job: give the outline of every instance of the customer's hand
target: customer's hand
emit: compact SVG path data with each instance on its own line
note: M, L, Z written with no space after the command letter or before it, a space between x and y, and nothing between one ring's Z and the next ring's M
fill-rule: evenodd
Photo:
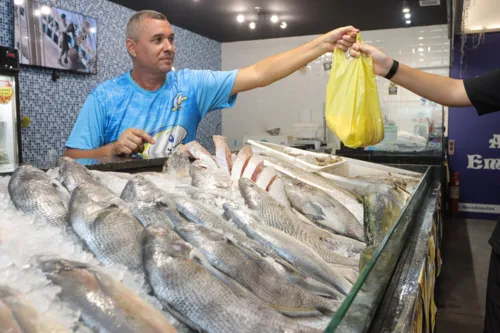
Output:
M140 152L144 151L144 143L147 142L151 144L155 143L154 139L148 134L142 130L139 129L129 128L121 134L118 140L111 145L111 155L131 155Z
M356 42L350 49L350 55L354 57L359 57L361 52L372 58L374 72L375 74L383 77L387 75L391 68L393 63L393 60L378 49L373 46Z
M352 46L356 41L357 33L360 31L352 26L345 26L347 27L342 27L334 30L326 34L325 35L323 41L324 52L332 52L336 47L340 49L345 52L346 52L348 48Z

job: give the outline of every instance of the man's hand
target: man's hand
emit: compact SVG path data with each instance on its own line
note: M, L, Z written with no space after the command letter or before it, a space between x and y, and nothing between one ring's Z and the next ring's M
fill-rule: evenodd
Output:
M353 45L356 41L357 33L360 31L352 26L348 26L344 27L338 28L324 35L324 39L322 45L324 48L324 52L332 52L336 47L340 49L344 52Z
M144 143L147 142L151 144L155 143L154 139L148 134L142 130L138 129L129 128L121 134L118 140L112 144L110 152L112 156L119 155L131 155L135 153L142 152L144 149Z
M393 64L393 60L381 51L375 47L370 45L355 43L351 48L350 55L354 57L359 57L361 52L371 57L373 61L373 65L374 73L380 76L385 77L390 70Z

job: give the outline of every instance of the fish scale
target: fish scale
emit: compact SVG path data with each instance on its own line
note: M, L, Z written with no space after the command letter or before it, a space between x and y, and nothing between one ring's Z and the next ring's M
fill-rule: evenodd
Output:
M329 263L351 266L358 266L359 260L345 257L334 253L330 245L325 242L332 235L327 232L316 227L312 225L307 225L293 218L287 213L286 208L282 206L273 198L260 188L254 183L247 179L239 179L240 189L248 206L252 209L256 210L266 224L283 232L295 238L308 246Z
M189 246L182 242L172 242L167 235L173 231L155 227L148 227L146 232L145 251L145 265L149 280L157 297L165 304L174 309L180 317L193 328L202 330L208 333L222 333L237 332L241 333L260 332L312 332L320 332L319 330L311 329L298 325L291 320L263 306L259 306L255 302L239 297L226 285L215 277L202 266L190 258L186 250Z
M305 316L309 316L313 309L332 313L336 311L338 305L334 302L329 302L318 296L310 294L299 287L285 280L270 263L257 254L244 249L225 239L224 236L198 225L192 224L174 229L186 240L201 251L213 266L251 291L263 301L277 307L277 310L286 314L301 316L303 311ZM281 307L288 307L291 309L278 309Z

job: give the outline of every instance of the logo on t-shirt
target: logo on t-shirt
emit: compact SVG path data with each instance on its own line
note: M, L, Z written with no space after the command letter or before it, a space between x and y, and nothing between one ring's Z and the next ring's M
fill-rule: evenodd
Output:
M178 110L180 110L182 102L188 99L188 97L187 96L183 96L182 92L179 92L174 98L172 111L174 112Z

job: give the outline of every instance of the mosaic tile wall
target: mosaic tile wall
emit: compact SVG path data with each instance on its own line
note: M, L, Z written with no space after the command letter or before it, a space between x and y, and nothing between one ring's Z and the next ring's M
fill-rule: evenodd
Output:
M61 73L61 78L55 82L51 80L52 70L23 67L20 74L21 114L31 118L31 123L28 128L22 130L23 159L27 163L42 165L63 154L66 139L69 135L81 107L89 92L99 83L114 77L131 69L131 63L125 47L125 28L128 18L135 12L129 9L104 0L38 0L42 3L71 11L78 12L96 18L98 23L98 75L90 75ZM221 70L221 47L219 43L175 26L177 52L175 65L176 69L187 68ZM12 0L0 0L0 45L13 47L13 7ZM209 114L200 124L198 131L198 140L208 149L213 149L212 134L221 134L221 117L220 110Z

